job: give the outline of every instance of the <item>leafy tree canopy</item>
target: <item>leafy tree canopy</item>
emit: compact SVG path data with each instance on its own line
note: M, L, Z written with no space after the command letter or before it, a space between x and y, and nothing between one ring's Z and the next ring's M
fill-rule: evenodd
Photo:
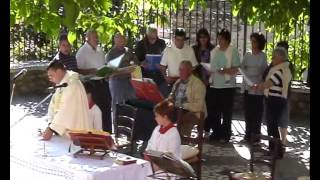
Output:
M35 31L45 33L52 37L57 37L59 34L62 26L67 28L69 32L69 39L72 43L76 38L77 31L84 31L90 28L96 29L98 32L102 43L110 42L111 38L115 31L118 31L122 33L129 31L134 34L139 32L139 27L143 27L149 22L154 21L158 18L158 22L168 22L168 19L160 13L158 17L155 13L148 13L158 9L163 10L168 13L170 9L175 10L182 5L183 0L176 0L178 1L168 0L161 1L155 0L72 0L10 0L10 22L11 26L22 23L26 25L32 25ZM194 7L197 0L190 0L190 8ZM205 0L201 0L200 3L204 6Z
M149 12L155 9L169 11L171 6L174 11L178 8L182 7L183 3L187 3L190 10L194 9L197 3L203 7L206 7L208 1L204 0L191 0L187 1L183 0L164 0L162 1L154 0L66 0L10 0L10 23L12 27L16 23L23 23L27 25L32 25L36 31L41 31L55 37L59 34L61 25L67 27L71 34L70 36L71 40L75 39L75 30L79 29L96 28L103 42L108 42L111 38L112 32L117 31L123 32L129 30L133 33L138 32L138 27L143 26L149 22L144 19L152 20L159 18L160 22L168 22L167 16L161 17L161 12L157 18L155 13L151 13L151 18ZM258 21L263 22L266 27L280 29L286 34L290 34L290 29L294 26L295 20L301 19L309 16L310 12L309 8L310 0L270 0L266 1L258 0L232 0L233 14L235 16L239 15L243 20L247 17L249 23L253 24ZM144 7L144 13L136 14Z
M233 10L233 15L237 16L238 14L244 21L247 17L248 23L253 24L260 21L264 23L265 27L266 27L270 30L277 31L281 31L283 34L288 36L291 33L295 26L296 21L303 20L308 23L310 12L310 0L270 0L266 1L260 0L232 0Z
M96 29L99 35L101 43L110 46L113 34L117 31L130 34L132 37L136 37L147 24L156 22L163 23L168 23L168 15L171 10L175 11L182 8L184 3L188 5L190 11L196 8L197 4L204 8L211 2L207 0L107 0L10 0L10 24L13 29L16 24L22 24L28 27L31 26L34 32L41 32L50 37L56 38L64 27L68 30L68 37L72 45L76 39L80 38L84 31L90 28ZM310 7L310 0L231 0L233 16L238 16L245 22L252 24L258 22L262 22L269 32L276 32L275 41L284 40L288 40L290 45L289 54L292 59L300 58L301 64L297 66L300 74L303 69L307 67L309 47L308 48L309 36L305 24L309 24ZM294 39L297 32L296 26L298 29L300 39ZM296 56L296 49L300 51L300 55ZM272 48L268 43L268 49ZM159 13L154 13L157 9ZM293 50L293 46L298 48Z

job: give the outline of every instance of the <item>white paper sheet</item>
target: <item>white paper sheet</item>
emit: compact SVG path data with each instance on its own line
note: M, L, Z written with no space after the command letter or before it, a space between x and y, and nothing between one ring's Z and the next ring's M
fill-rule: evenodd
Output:
M209 72L214 72L211 70L211 66L210 63L205 63L201 62L200 64Z
M107 66L110 67L118 68L120 65L122 61L125 54L123 54L119 56L118 57L113 59L108 62Z

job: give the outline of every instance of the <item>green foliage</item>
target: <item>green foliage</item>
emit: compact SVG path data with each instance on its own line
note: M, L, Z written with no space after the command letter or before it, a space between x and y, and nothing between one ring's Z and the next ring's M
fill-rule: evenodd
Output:
M118 31L122 33L128 33L129 30L134 35L138 34L140 29L148 24L158 21L165 24L168 22L167 15L170 9L175 11L183 6L184 0L166 0L162 1L154 0L124 0L120 1L104 0L10 0L10 21L11 27L17 23L23 23L27 25L32 25L37 32L43 32L54 38L57 37L62 27L67 27L68 30L74 33L78 29L96 28L101 38L102 43L109 43L114 32ZM189 0L189 10L193 10L197 4L201 5L202 7L206 7L206 0ZM164 11L164 15L155 13L156 10L160 11ZM141 13L142 8L142 4L145 9L143 13ZM112 2L118 2L114 4L114 6Z
M77 36L76 33L72 32L69 32L68 35L68 42L69 40L70 44L74 44L74 40L75 41L77 37L75 36Z
M306 68L309 61L309 35L306 29L305 25L309 21L310 13L310 0L271 0L267 1L257 0L232 0L233 14L235 16L239 15L244 22L246 19L249 24L253 25L258 22L262 22L269 32L275 32L276 35L274 40L276 44L279 41L284 40L288 41L290 47L289 50L289 58L294 62L295 68L295 79L301 79L302 72ZM268 42L267 49L273 49L273 42ZM268 51L268 59L272 60L271 59L271 51ZM297 33L295 37L295 32L304 32L304 34Z
M291 39L289 42L289 56L292 62L295 66L295 71L294 78L300 80L305 69L308 68L309 56L309 32L306 32L299 37L301 38L295 39Z
M289 59L294 66L294 70L293 79L297 80L301 80L302 76L303 73L306 68L308 68L309 56L309 45L308 47L309 41L309 35L307 31L305 34L301 35L302 36L296 39L290 39L288 42L289 46L288 55ZM272 57L272 51L275 47L277 42L281 41L280 36L278 33L275 38L275 45L271 42L268 43L266 48L268 49L267 54L267 58L269 63L271 63Z
M274 40L275 44L273 46L273 42L269 42L267 45L268 52L267 56L270 62L271 61L272 53L271 49L272 50L276 44L277 42L285 40L288 41L289 46L289 50L288 55L289 55L289 59L294 65L294 69L295 69L294 73L293 78L297 80L301 80L303 71L307 68L310 61L309 52L309 32L305 23L308 19L307 20L308 16L301 16L296 20L298 21L293 20L289 23L287 23L291 25L289 29L288 26L283 26L275 27L274 29L276 34L274 38Z
M61 29L67 29L68 33L68 38L76 49L83 43L85 31L90 28L96 29L98 33L101 44L107 51L111 46L112 38L115 32L120 32L129 36L128 46L132 47L136 38L140 38L148 24L158 22L161 24L168 24L170 9L174 13L183 7L184 3L189 5L189 11L194 10L198 4L203 8L207 6L207 0L145 0L10 0L10 23L11 31L16 32L15 26L18 24L27 27L32 27L33 35L27 33L19 38L16 37L15 45L11 46L12 51L18 51L23 41L32 39L33 47L40 48L47 45L47 39L57 39ZM309 8L310 0L271 0L267 1L259 0L231 0L233 16L237 16L251 24L258 22L262 22L269 32L276 32L275 42L282 40L289 40L290 47L289 54L291 59L296 60L296 78L300 78L302 70L307 66L309 58L309 36L306 32L305 27L301 21L308 22L310 12ZM298 33L298 39L293 39L297 22L297 32L305 32L302 36ZM272 49L273 44L269 42L266 48ZM30 53L37 56L36 52L30 50ZM39 36L42 32L41 38L31 38ZM295 50L291 49L295 46Z
M267 1L255 0L232 0L233 14L235 16L239 14L242 19L248 18L248 22L254 23L258 21L264 22L267 27L278 26L283 25L281 24L288 23L292 19L298 19L301 14L308 15L309 17L310 12L309 5L311 0L271 0Z

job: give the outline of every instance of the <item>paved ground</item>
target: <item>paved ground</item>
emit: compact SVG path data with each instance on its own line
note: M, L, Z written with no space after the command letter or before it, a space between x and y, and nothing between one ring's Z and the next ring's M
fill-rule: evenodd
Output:
M228 179L227 172L231 171L243 171L248 170L248 160L250 157L248 149L245 144L240 144L239 142L243 137L245 125L243 119L243 115L240 113L236 113L233 118L232 128L233 130L233 134L231 142L227 144L223 144L216 142L214 143L206 141L204 144L203 156L205 160L202 169L203 174L202 175L203 179L214 179L221 180ZM277 162L276 179L283 180L293 180L300 176L309 176L310 148L310 132L309 119L301 119L303 120L290 121L287 151L283 159ZM36 127L44 128L46 123L45 122L48 103L47 101L33 113L28 116L11 130L11 143L14 143L14 139L17 134L24 132L25 128L33 128L33 130L36 134ZM40 101L40 100L46 96L30 96L26 97L14 97L12 106L11 107L11 116L10 121L12 123L21 117ZM269 171L268 167L261 165L256 167L257 171L265 172ZM263 124L262 133L266 135L266 128Z

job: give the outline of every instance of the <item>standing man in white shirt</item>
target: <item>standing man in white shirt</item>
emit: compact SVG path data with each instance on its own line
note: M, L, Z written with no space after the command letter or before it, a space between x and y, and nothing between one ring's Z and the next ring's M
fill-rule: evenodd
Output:
M164 86L168 86L169 87L162 91L166 97L171 91L171 87L176 81L179 77L179 67L181 62L185 60L191 62L193 67L196 67L198 64L196 57L192 48L189 46L185 44L186 36L184 29L180 28L179 28L175 30L175 32L174 43L169 47L166 48L163 53L163 56L160 63L160 69L164 78L165 78L166 82Z
M93 30L89 30L86 35L86 41L84 45L80 48L76 54L76 58L79 71L79 73L86 75L89 74L95 74L97 70L98 69L105 64L104 52L103 51L98 45L99 39L98 41L98 36L97 32Z
M102 49L98 45L99 41L97 32L94 30L88 30L86 36L86 41L84 45L80 48L76 54L76 58L79 71L80 74L87 75L95 75L97 71L101 66L105 65L105 54ZM92 97L94 101L98 106L102 112L102 125L104 131L112 132L111 109L111 97L109 89L109 85L108 81L102 80L90 80L93 87Z

